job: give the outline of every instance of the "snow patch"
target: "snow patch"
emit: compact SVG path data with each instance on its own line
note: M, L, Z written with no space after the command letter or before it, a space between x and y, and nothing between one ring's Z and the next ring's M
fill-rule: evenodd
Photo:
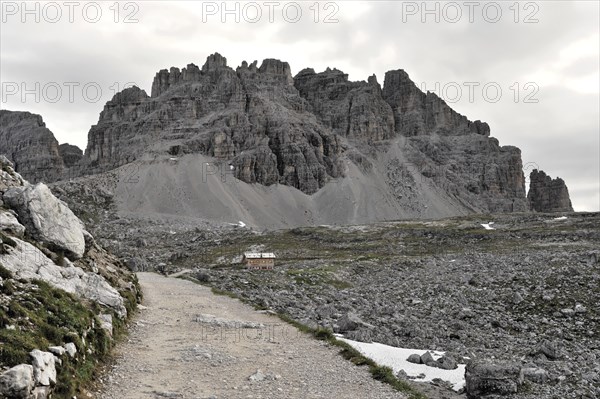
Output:
M486 230L494 230L496 229L490 226L495 223L493 222L488 222L490 223L481 224L482 227Z
M415 378L414 381L421 382L430 382L436 378L449 382L453 385L453 390L458 391L465 386L465 371L466 365L460 363L457 369L453 370L446 370L428 366L423 364L417 364L411 363L406 360L412 354L417 354L422 355L429 351L417 349L399 348L377 343L365 343L351 340L344 338L340 335L335 335L338 339L347 343L364 355L368 357L380 365L390 367L396 375L401 369L410 377L416 377L422 374L426 376L422 378ZM439 359L446 352L436 351L430 351L435 360Z

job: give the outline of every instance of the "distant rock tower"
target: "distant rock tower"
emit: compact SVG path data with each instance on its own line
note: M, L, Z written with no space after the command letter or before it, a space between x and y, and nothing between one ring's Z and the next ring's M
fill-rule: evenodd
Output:
M537 212L573 212L572 206L567 186L561 178L557 178L553 179L543 171L533 170L530 175L530 188L527 196L531 210Z

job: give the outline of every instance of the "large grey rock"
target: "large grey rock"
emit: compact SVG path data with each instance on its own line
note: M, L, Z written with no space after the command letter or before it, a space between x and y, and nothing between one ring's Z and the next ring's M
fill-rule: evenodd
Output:
M28 399L31 391L35 385L33 369L31 365L22 364L13 367L0 375L0 397L4 398L23 399Z
M425 352L424 354L420 356L420 359L421 363L426 365L434 367L435 365L435 361L433 357L430 352Z
M561 178L557 178L553 179L543 171L533 170L530 175L530 188L527 197L532 211L540 212L573 212L573 208L571 202L567 186Z
M30 354L32 361L34 379L37 385L48 386L56 384L56 377L55 358L53 354L49 352L45 352L35 349Z
M418 354L411 354L407 359L408 362L416 364L421 364L421 356Z
M11 249L8 254L0 255L0 261L4 267L11 271L16 279L40 279L56 287L83 298L91 300L112 308L121 316L126 316L126 311L123 299L117 290L110 285L102 276L91 272L87 272L75 266L69 261L65 260L65 266L58 266L36 247L29 243L13 237L16 244L15 248Z
M466 383L465 389L468 399L480 399L495 395L508 395L517 393L519 385L523 382L520 368L516 364L508 363L493 363L486 361L473 361L467 364L465 375Z
M99 318L101 324L100 327L106 331L108 335L112 337L113 333L113 319L111 314L101 314L99 315L98 316L98 320Z
M73 358L77 352L77 349L74 343L68 343L64 345L65 350L71 358Z
M356 314L351 312L343 315L337 322L337 326L336 331L339 332L344 332L353 331L359 329L360 327L373 328L374 326L365 322Z
M19 223L15 215L8 211L0 210L0 231L7 232L11 233L18 236L22 236L25 231L25 227Z
M543 369L535 367L527 367L521 369L521 374L520 378L523 380L527 380L539 384L544 384L548 379L548 372Z
M453 357L449 355L446 355L436 360L435 365L437 367L446 370L452 370L457 369L458 365L456 361Z
M545 355L549 360L557 360L563 357L562 345L557 341L553 341L545 340L538 346L535 352L541 354Z
M26 227L33 237L55 248L66 252L67 256L76 259L81 258L85 251L85 240L82 222L77 218L64 202L55 197L47 186L41 182L34 186L30 185L8 189L4 194L4 201L18 213L19 219Z

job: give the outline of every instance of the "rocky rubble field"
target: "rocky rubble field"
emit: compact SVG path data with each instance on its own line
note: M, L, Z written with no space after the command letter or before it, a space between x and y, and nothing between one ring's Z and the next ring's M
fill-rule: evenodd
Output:
M459 363L470 359L487 361L472 370L471 391L481 390L477 379L491 370L493 380L514 380L515 384L506 383L496 391L517 398L596 398L600 393L600 268L598 246L600 239L599 214L570 214L566 220L547 215L495 216L494 230L485 230L474 217L434 222L385 224L372 226L305 228L236 238L234 248L245 249L258 245L276 252L280 258L275 271L250 272L228 262L237 260L225 252L230 248L216 247L211 251L176 262L183 267L196 267L195 278L244 298L257 305L286 314L308 325L325 327L358 341L377 342L399 347L447 351Z
M410 221L357 226L322 226L279 231L254 231L243 227L173 219L157 220L118 216L107 200L107 210L98 212L93 231L99 242L124 258L133 270L155 269L167 273L190 269L195 280L235 294L255 305L285 314L309 326L328 328L353 340L378 342L399 347L446 351L450 358L459 363L474 360L468 368L467 391L471 397L487 397L494 392L508 398L596 398L600 393L600 290L599 214L566 213L564 218L554 214L482 215L434 221ZM247 271L240 263L242 253L251 249L276 252L278 259L275 271ZM68 197L79 198L79 208L89 213L93 208L85 200L91 196L71 192ZM481 224L491 222L492 230L486 230ZM437 392L430 397L443 397ZM448 391L447 397L457 396Z

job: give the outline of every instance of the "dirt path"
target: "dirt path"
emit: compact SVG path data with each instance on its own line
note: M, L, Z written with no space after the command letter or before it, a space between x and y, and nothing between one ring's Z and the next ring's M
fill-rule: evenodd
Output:
M105 387L98 397L107 399L168 398L196 399L205 398L231 399L244 398L284 399L340 398L404 398L402 394L394 391L388 386L372 379L366 368L359 368L339 356L336 349L312 338L273 316L261 313L234 299L213 295L209 289L181 279L167 278L151 273L138 273L145 297L144 308L137 315L128 340L118 348L118 360L105 380ZM261 369L256 382L248 378Z

